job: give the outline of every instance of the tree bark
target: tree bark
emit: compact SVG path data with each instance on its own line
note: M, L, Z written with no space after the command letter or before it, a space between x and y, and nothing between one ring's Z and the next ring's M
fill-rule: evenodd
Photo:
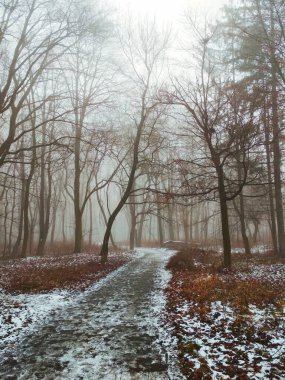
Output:
M107 218L105 211L99 196L98 192L96 192L97 201L101 212L106 226L107 226L108 221ZM112 232L110 234L110 239L112 244L114 248L117 248Z
M23 239L21 253L21 257L26 257L27 255L27 251L30 232L29 218L29 214L30 192L30 188L33 177L35 172L36 160L36 148L33 149L33 150L31 162L30 167L30 171L27 180L26 179L25 192L23 210ZM32 134L33 146L37 145L36 144L35 130L33 130Z
M274 69L272 69L272 78L273 82L272 89L272 114L273 136L273 143L274 159L273 163L274 175L275 193L276 211L277 223L279 254L280 257L285 257L285 241L284 218L283 206L282 191L281 168L281 161L280 140L279 136L280 130L279 131L278 104L278 95L276 85L276 74Z
M113 212L111 214L107 223L106 229L100 253L101 257L101 263L106 263L108 258L108 251L109 241L113 224L117 216L125 204L131 192L134 183L135 175L138 163L139 147L142 132L146 116L147 115L142 113L141 119L137 129L137 131L134 143L133 152L133 158L130 172L129 177L126 188L121 198Z
M157 218L158 232L159 242L160 246L163 246L164 239L163 230L162 219L161 214L161 210L162 209L158 208L157 213Z
M280 138L279 120L278 109L277 73L276 60L276 53L274 43L270 44L271 75L272 87L271 91L272 113L273 141L273 148L274 158L273 163L275 192L276 214L277 221L278 243L278 252L280 257L285 257L285 240L284 217L283 206L282 191L281 168L281 161ZM271 34L272 38L274 42L275 28L273 11L273 7L270 8Z
M89 201L89 246L91 246L93 242L92 243L93 233L93 224L92 207L92 200L90 196Z
M75 133L74 156L74 167L75 171L74 178L74 212L75 220L74 243L74 253L80 253L82 249L82 214L80 204L80 179L81 175L80 160L81 133L81 126L78 125L79 121L78 115L76 113L76 129Z
M190 238L190 234L189 217L189 211L188 207L184 207L183 212L183 221L184 235L184 239L186 243L188 243Z
M242 193L239 196L239 208L238 206L235 201L236 200L233 200L233 204L238 216L240 225L241 227L241 231L240 231L242 236L243 244L245 251L246 254L249 255L251 254L250 246L249 241L246 230L245 214L244 207L244 199Z
M273 184L272 173L271 163L270 148L270 134L267 115L267 111L266 100L264 103L264 129L265 137L266 159L267 172L268 186L268 193L270 213L270 219L271 221L270 226L272 242L275 254L278 255L278 242L277 237L276 218L274 202L273 189L272 182Z
M220 205L221 220L222 228L223 245L224 261L224 267L228 269L232 268L231 267L231 242L229 228L229 224L228 211L226 194L224 180L224 176L223 169L220 167L217 168L218 182L219 199Z
M24 209L25 189L25 172L24 163L21 163L21 180L22 184L21 195L19 219L19 225L17 238L13 248L12 255L14 257L19 254L19 249L21 244L23 231L23 223ZM23 161L24 157L21 157L22 162Z
M168 215L168 226L169 240L175 240L174 228L173 217L174 208L173 204L169 203L168 203L167 207Z
M130 229L130 240L129 242L130 250L133 250L135 246L136 228L136 217L134 204L130 205L131 222Z
M46 159L45 155L46 151L44 146L42 147L41 166L40 191L40 207L39 211L40 215L40 225L39 240L37 250L37 256L44 256L44 250L46 243L49 231L50 223L51 203L52 187L52 182L51 163L52 165L51 156L51 149L49 152L47 158L47 163L45 163L45 159ZM44 128L44 134L46 131L45 126Z
M137 240L137 246L140 247L141 247L142 243L142 240L143 228L146 216L145 209L146 211L146 202L144 202L138 227Z

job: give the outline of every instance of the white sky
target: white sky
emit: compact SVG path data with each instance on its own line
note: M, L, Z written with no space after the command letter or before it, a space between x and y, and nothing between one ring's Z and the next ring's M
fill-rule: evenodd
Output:
M207 14L209 18L212 17L216 14L226 0L113 0L113 3L123 12L136 13L134 14L154 16L158 22L168 24L168 23L172 24L179 23L187 10L195 11L199 13Z

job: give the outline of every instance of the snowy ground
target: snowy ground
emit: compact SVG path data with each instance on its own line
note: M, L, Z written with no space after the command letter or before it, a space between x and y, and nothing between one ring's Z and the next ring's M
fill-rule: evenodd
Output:
M257 265L252 264L248 267L246 272L212 273L202 272L175 273L168 291L169 299L169 316L175 328L174 334L178 339L180 367L189 379L220 379L281 380L285 379L285 309L284 288L285 264ZM250 288L244 284L250 284L256 292L264 285L269 292L250 295ZM245 293L237 293L237 299L233 297L238 286L244 286ZM224 290L229 289L228 297ZM268 298L272 290L272 299Z
M269 309L260 309L250 304L250 314L243 317L243 327L236 326L240 331L235 335L235 328L237 316L233 308L220 302L211 303L211 310L207 317L201 318L198 314L194 315L188 311L195 309L195 305L185 303L177 311L180 316L176 321L180 324L185 352L188 348L188 353L184 353L184 360L196 373L203 372L204 376L208 376L212 379L239 379L241 375L248 379L284 379L285 375L283 362L285 354L285 338L284 333L285 329L284 316L278 316L272 310L269 316ZM277 317L283 319L275 326Z
M243 312L237 309L236 305L223 299L219 300L219 295L223 290L217 287L207 307L205 301L200 303L196 300L221 280L227 283L238 284L243 281L258 286L259 282L274 285L275 289L282 288L285 276L285 264L256 264L249 262L246 266L246 270L227 273L197 275L198 291L195 298L192 291L196 289L192 282L188 298L183 298L181 284L191 280L191 271L184 279L180 274L172 279L170 273L163 268L173 253L163 249L139 249L131 261L83 291L73 290L59 290L38 294L10 294L0 291L0 379L31 380L35 379L58 380L110 380L151 379L155 380L204 379L256 379L285 379L285 303L270 304L270 300L263 305L250 302ZM166 303L165 289L169 282L175 299L164 315ZM58 265L57 261L42 263L34 259L37 265ZM178 361L186 377L182 376L177 366ZM88 262L93 258L82 256L81 260Z
M176 366L175 343L161 319L165 303L163 290L169 279L169 273L163 268L172 253L162 249L144 249L138 252L135 259L109 275L82 293L71 291L54 291L46 294L10 295L1 292L2 312L0 327L1 346L0 365L0 379L6 379L86 379L123 379L182 379Z

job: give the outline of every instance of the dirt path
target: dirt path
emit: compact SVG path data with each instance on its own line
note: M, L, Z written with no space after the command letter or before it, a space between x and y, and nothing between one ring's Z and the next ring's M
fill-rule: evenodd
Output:
M47 323L25 339L16 350L14 358L6 359L0 370L0 379L23 379L27 380L38 379L95 380L162 379L180 379L171 352L171 341L167 332L160 324L159 315L162 311L164 302L162 289L167 282L169 274L164 270L164 266L170 254L163 250L148 249L141 251L141 256L117 271L115 275L111 275L92 289L76 297L72 303L52 316Z

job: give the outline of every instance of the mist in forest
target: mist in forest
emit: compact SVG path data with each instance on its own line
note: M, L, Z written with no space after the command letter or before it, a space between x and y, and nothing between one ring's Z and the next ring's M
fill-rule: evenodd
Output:
M1 201L0 228L1 256L5 258L34 256L65 249L78 253L94 245L100 245L102 257L106 259L109 247L124 246L161 245L168 240L184 241L224 250L224 265L230 267L232 247L241 247L248 253L252 247L261 242L268 244L281 256L285 255L283 197L284 43L284 4L280 1L193 1L165 2L115 1L111 2L66 0L2 0L0 4L1 26L0 41L1 61L0 124L0 197Z

